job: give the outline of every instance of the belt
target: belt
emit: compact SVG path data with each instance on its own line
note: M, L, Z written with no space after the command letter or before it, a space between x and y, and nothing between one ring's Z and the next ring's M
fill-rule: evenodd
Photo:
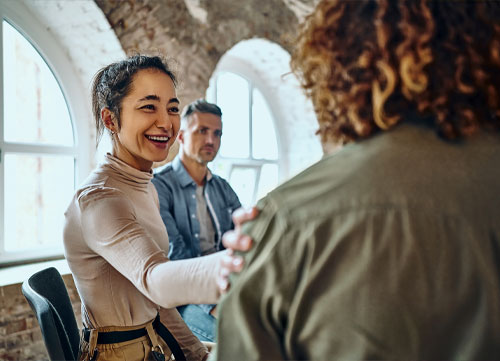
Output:
M146 327L134 330L120 331L98 332L97 340L97 344L111 344L124 342L136 339L147 335ZM177 341L167 328L162 324L158 315L153 322L153 327L167 344L174 355L175 360L186 360L186 359ZM84 327L83 333L83 337L86 342L89 342L91 330Z
M141 329L122 331L98 332L97 344L111 344L124 342L136 339L147 335L147 331L145 328L141 328ZM84 334L84 341L89 342L91 330L85 328L83 332Z

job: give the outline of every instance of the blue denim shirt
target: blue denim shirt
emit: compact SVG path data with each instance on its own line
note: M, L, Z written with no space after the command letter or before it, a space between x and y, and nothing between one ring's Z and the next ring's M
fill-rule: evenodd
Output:
M178 155L171 163L167 164L165 168L154 176L152 180L158 192L161 216L167 229L170 247L168 257L173 260L191 258L201 256L201 252L199 240L200 228L196 210L196 184L184 167ZM234 228L231 215L233 211L241 206L238 197L225 179L213 174L207 178L204 194L216 235L216 249L220 251L224 248L221 241L223 233Z

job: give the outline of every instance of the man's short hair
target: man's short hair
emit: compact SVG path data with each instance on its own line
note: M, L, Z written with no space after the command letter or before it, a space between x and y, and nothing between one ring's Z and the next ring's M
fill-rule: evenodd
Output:
M181 118L182 120L182 127L186 127L189 123L190 117L194 112L203 113L209 113L217 116L221 118L222 116L222 112L219 106L215 105L217 104L210 103L203 99L198 99L193 102L185 106L183 110Z

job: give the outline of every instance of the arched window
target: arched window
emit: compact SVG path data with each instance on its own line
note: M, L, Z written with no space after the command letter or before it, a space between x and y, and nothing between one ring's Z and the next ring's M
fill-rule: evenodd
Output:
M207 99L216 103L221 107L223 114L223 134L221 147L218 155L212 166L214 172L226 178L238 195L242 204L248 206L254 203L277 185L279 180L279 145L275 127L275 120L265 99L258 87L251 81L238 74L230 72L222 72L217 75L212 87L207 91Z
M16 263L63 256L62 233L65 209L73 193L79 168L87 168L77 145L87 142L78 142L73 109L69 106L66 93L47 58L20 24L24 18L13 10L1 7L0 13L2 22L0 33L1 62L0 71L1 86L0 110L0 264Z
M254 38L238 42L222 56L212 76L206 94L207 100L218 103L222 109L223 132L221 148L217 157L210 166L216 173L226 178L237 193L245 206L251 205L280 183L320 159L322 152L320 142L316 135L317 123L313 108L290 69L290 54L279 45L264 39Z

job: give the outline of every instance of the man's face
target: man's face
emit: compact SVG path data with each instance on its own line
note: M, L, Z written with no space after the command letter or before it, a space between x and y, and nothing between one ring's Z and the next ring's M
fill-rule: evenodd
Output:
M188 127L179 132L179 141L182 147L184 155L197 162L205 165L214 159L220 147L222 131L222 125L221 118L216 115L208 113L202 113L196 112L190 115L191 118Z

